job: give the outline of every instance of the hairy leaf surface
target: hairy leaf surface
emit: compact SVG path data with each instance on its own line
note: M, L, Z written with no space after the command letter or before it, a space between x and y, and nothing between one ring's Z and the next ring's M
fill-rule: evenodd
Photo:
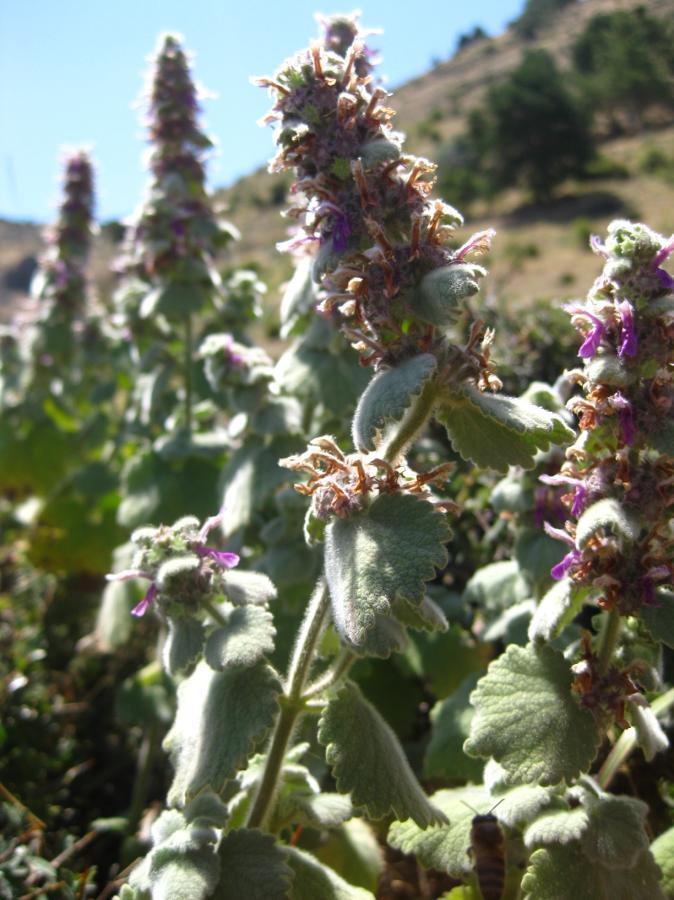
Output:
M466 460L471 460L481 466L505 473L510 465L518 465L524 468L533 468L535 452L540 449L546 450L552 444L565 444L573 439L573 433L557 414L551 413L524 400L503 395L480 392L477 388L467 385L459 393L446 396L444 404L438 418L446 427L449 439L457 452Z
M354 444L359 451L364 452L376 449L376 434L382 431L388 423L401 420L415 397L419 396L424 386L433 374L437 366L436 358L430 354L421 354L404 361L395 367L375 374L360 399L354 416L352 430Z
M273 622L273 616L267 609L257 606L241 606L233 609L228 616L226 625L215 629L209 636L206 642L204 657L209 666L218 671L237 666L251 667L273 652L276 631Z
M246 762L256 743L262 739L273 723L278 707L277 697L281 690L279 679L271 667L262 662L247 668L231 668L223 672L215 672L203 661L178 688L178 703L175 721L164 742L164 748L170 753L176 772L168 797L170 805L182 806L207 786L218 794L227 782Z
M308 853L295 847L285 847L286 860L294 873L292 893L293 900L358 900L374 900L374 895L362 888L350 885L333 870Z
M447 553L444 544L450 533L445 517L425 500L406 494L384 494L376 498L369 508L347 518L334 520L327 527L325 537L325 569L336 627L347 640L357 646L364 642L367 631L374 625L377 614L388 615L393 600L399 598L419 606L424 596L424 582L432 578L436 569L446 565Z
M373 706L365 699L355 684L348 681L329 702L320 719L318 736L321 744L326 747L326 759L331 768L340 792L351 793L354 806L366 809L369 816L375 820L391 813L401 819L411 818L423 828L445 819L429 802L414 775L395 734Z
M504 654L492 663L471 697L476 712L465 748L470 755L493 757L505 769L509 783L538 783L548 785L571 779L588 768L597 751L599 736L591 713L581 707L571 691L572 673L562 654L548 645L520 647L510 645Z

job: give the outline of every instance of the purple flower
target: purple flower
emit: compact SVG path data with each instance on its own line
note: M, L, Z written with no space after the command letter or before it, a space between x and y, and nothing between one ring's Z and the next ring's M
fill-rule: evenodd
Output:
M581 557L580 551L574 548L574 549L568 552L558 564L552 567L550 571L551 577L555 580L560 580L564 578L570 568L580 561Z
M125 581L139 578L152 581L149 588L141 601L132 609L131 614L137 617L142 617L156 597L158 588L151 574L139 569L128 569L120 572L106 575L107 581Z
M219 565L224 568L232 568L239 564L240 557L235 553L224 551L219 551L213 548L204 546L210 532L221 525L224 513L224 508L217 515L208 518L200 530L198 536L198 542L193 548L194 552L199 556L203 558L211 558Z
M633 411L631 403L620 391L616 391L610 401L611 406L618 412L618 417L621 430L623 443L629 446L634 442L635 434L635 428Z
M631 303L627 300L622 300L617 306L621 321L621 344L618 350L618 356L622 358L624 356L635 356L637 352L637 345L636 334L634 328L634 310Z
M562 529L555 528L551 526L546 522L543 527L547 535L555 539L560 540L567 544L571 549L557 565L553 566L550 572L553 579L560 580L565 576L569 569L581 560L581 554L575 545L575 541L569 533Z
M219 565L224 568L233 568L238 564L240 559L238 555L231 552L221 551L201 545L197 545L194 550L197 555L203 558L207 557L212 559Z
M575 478L560 473L552 476L548 475L541 475L539 480L546 484L555 486L560 485L569 485L575 488L571 514L577 518L582 512L586 504L589 492L586 484L583 480Z
M142 600L132 609L131 614L137 617L142 617L156 597L158 589L156 584L153 580Z
M674 234L658 252L652 260L651 265L656 275L659 279L662 285L666 290L670 290L674 289L674 279L670 274L660 267L660 264L665 261L674 250Z
M316 211L319 214L326 212L332 213L334 218L332 229L332 248L334 252L341 253L345 251L352 231L347 215L335 204L329 201L324 201L318 207Z
M593 357L597 350L604 335L604 323L596 316L583 307L575 305L568 305L563 308L573 316L580 316L586 318L593 324L578 352L578 356L587 359Z

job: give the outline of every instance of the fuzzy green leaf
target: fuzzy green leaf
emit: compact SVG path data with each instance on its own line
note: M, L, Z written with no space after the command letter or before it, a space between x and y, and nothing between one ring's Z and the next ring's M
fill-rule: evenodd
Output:
M264 607L256 606L241 606L233 609L227 618L227 624L214 630L207 639L204 653L205 659L209 666L218 671L237 666L249 667L255 665L274 650L275 631L272 614Z
M394 601L393 612L398 621L415 630L444 633L448 630L449 624L441 607L426 594L418 607L401 600Z
M536 785L519 785L513 788L507 789L506 793L499 797L497 817L502 823L512 828L518 828L525 823L534 819L542 810L553 802L554 795L551 789Z
M477 277L485 273L481 267L469 264L456 264L434 269L425 276L413 293L410 304L411 311L423 321L436 326L446 326L454 323L462 309L462 301L479 290Z
M628 796L619 796L603 793L598 797L589 793L584 803L589 815L590 827L583 841L584 852L592 861L610 868L624 869L636 866L641 855L648 847L648 840L644 826L648 808L642 801Z
M577 900L658 900L665 900L659 884L659 871L649 851L642 852L635 866L630 869L611 869L591 862L583 852L582 842L575 842L565 846L556 846L535 851L531 857L529 869L522 880L523 900L548 900L568 897Z
M375 374L360 399L354 416L352 430L354 444L359 451L364 452L375 449L377 433L382 431L388 423L400 421L415 398L419 395L437 367L436 358L430 354L420 354L404 361L395 367Z
M229 832L221 841L218 853L220 864L220 882L210 900L288 900L293 873L287 864L285 849L276 844L272 835L265 834L257 830L239 829Z
M278 466L278 460L295 452L299 447L295 440L285 437L274 438L269 444L264 445L256 435L232 454L222 474L222 479L225 486L223 504L226 511L224 526L226 534L230 535L250 523L251 518L260 505L269 499L274 490L287 479L287 472Z
M476 814L473 809L481 813L487 811L490 801L483 787L464 787L452 790L441 790L432 796L432 801L447 817L449 824L427 828L421 828L411 820L393 822L389 830L387 841L390 845L406 854L414 854L424 867L437 869L460 879L471 871L472 865L468 852L471 843L470 834L473 818Z
M113 652L126 644L130 639L133 629L134 621L129 611L140 601L146 588L140 580L129 580L127 581L109 581L104 589L96 622L95 633L98 647L104 652Z
M151 889L153 900L201 900L211 896L219 880L219 868L214 846L216 839L215 831L209 828L187 827L174 830L157 846L150 853L147 868L147 874Z
M649 605L642 605L641 616L653 638L674 649L674 592L667 589L659 589L656 593L656 603Z
M407 648L409 641L405 627L398 622L396 618L377 613L373 624L367 631L361 644L357 645L350 645L351 649L360 656L369 656L387 660L393 653L402 653Z
M348 681L329 702L320 719L318 735L320 743L326 747L326 759L331 768L340 792L351 793L354 806L365 808L370 818L377 819L392 813L401 819L411 818L423 828L444 818L429 802L414 775L395 734L373 706L365 699L355 684Z
M474 781L478 780L483 767L483 761L466 756L463 750L463 744L469 733L474 711L469 702L469 697L477 682L478 674L472 674L465 679L455 693L446 699L436 704L431 713L432 727L431 738L424 757L424 774L429 777L436 777Z
M564 845L580 839L585 833L589 826L589 818L587 810L581 806L574 809L553 809L540 816L531 823L524 833L524 843L530 849L550 845Z
M250 604L255 605L263 605L275 599L277 595L276 587L267 575L261 573L242 570L234 569L224 572L224 590L227 597L233 604L238 605Z
M277 696L282 691L279 679L271 668L263 662L249 668L233 668L223 672L215 672L204 662L178 687L178 704L174 724L164 740L164 748L171 756L176 772L169 794L169 804L182 807L200 791L208 787L218 794L239 768L244 766L256 743L261 741L271 726L278 708Z
M619 502L612 498L605 498L589 506L581 516L577 524L576 541L578 548L582 550L593 536L601 529L605 529L629 543L633 543L639 538L640 525L633 515L629 514Z
M382 849L374 834L371 826L363 818L354 818L346 822L338 829L331 832L327 841L315 851L317 857L331 868L337 871L351 883L375 892L384 863L384 857Z
M536 450L547 449L551 444L565 444L573 439L573 433L558 415L551 413L524 400L498 394L484 393L469 384L458 393L446 396L438 418L446 427L449 439L457 452L466 460L471 460L481 466L505 472L510 465L519 465L525 468L533 468Z
M464 604L478 606L488 620L491 621L503 611L531 597L531 589L516 560L505 560L486 565L477 570L469 580L463 594Z
M306 794L298 798L296 802L301 815L297 817L297 822L316 828L335 828L352 817L354 813L350 798L341 794L326 792L322 792L318 794Z
M492 663L471 697L476 712L465 748L469 755L492 757L506 770L508 783L538 783L548 785L571 779L588 768L597 751L599 735L591 713L581 707L571 690L572 674L568 663L560 652L547 645L528 647L509 646L503 655Z
M565 578L553 584L541 600L534 613L529 626L528 636L531 641L550 641L560 633L563 629L576 616L582 602L583 592L575 590L570 580Z
M287 861L294 873L292 892L292 900L352 900L373 900L374 895L367 890L349 884L330 868L324 865L311 855L304 851L294 847L285 847Z
M168 634L162 653L164 667L170 676L191 672L194 667L203 649L205 637L205 631L203 623L191 617L175 618L170 617Z
M391 604L397 597L419 606L424 598L424 582L434 577L436 568L441 568L448 562L444 543L451 535L444 515L432 507L427 501L408 494L385 494L378 497L369 508L347 518L334 520L327 527L325 537L325 567L335 624L346 640L357 646L363 643L378 614L389 615Z
M652 844L650 848L656 862L662 871L662 886L667 898L674 898L674 826L660 835Z

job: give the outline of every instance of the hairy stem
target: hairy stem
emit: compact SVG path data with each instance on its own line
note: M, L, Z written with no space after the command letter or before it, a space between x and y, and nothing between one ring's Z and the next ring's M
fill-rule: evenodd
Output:
M598 661L598 665L600 674L605 674L608 670L618 642L622 625L620 613L616 610L612 609L605 618L599 640Z
M316 697L335 684L346 674L357 658L355 653L347 649L342 649L335 661L334 665L327 670L323 675L310 685L303 696L305 700Z
M216 623L222 626L226 626L228 624L226 619L211 601L203 599L201 599L200 604L202 607L211 617Z
M298 719L303 711L302 693L313 662L316 649L322 633L329 606L329 599L325 581L321 577L315 589L298 635L289 668L285 691L281 701L281 708L270 743L261 780L246 823L247 828L264 828L272 807L282 770L283 762L291 736Z
M133 834L141 817L147 796L149 778L159 744L159 732L156 723L150 725L144 735L140 748L135 780L133 786L128 819L127 829L128 833Z
M404 417L397 431L383 448L382 457L389 463L394 464L405 448L411 444L417 436L430 417L437 397L437 388L432 378L425 386Z
M185 425L188 435L192 435L193 421L192 407L193 403L192 368L192 346L193 342L192 331L192 316L188 313L185 319L185 336L184 359L185 397Z
M601 767L597 777L597 781L602 789L606 790L617 772L637 746L637 732L633 726L623 732L615 744ZM654 714L659 717L669 710L674 704L674 688L672 688L652 702L651 707Z

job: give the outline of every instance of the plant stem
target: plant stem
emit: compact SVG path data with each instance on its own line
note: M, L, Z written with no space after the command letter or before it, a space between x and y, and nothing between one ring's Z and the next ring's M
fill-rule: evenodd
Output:
M211 617L216 623L222 626L227 626L228 622L212 602L208 600L203 599L199 602L202 607Z
M302 694L325 622L329 606L327 588L322 577L314 591L297 638L289 668L285 691L281 701L281 708L270 743L261 780L246 822L246 828L264 828L272 807L282 770L283 762L290 738L298 719L304 710Z
M192 416L193 393L192 382L192 345L193 341L192 332L192 319L191 314L187 313L185 320L185 336L184 359L185 395L185 425L188 435L191 436L193 427Z
M403 419L397 432L383 448L382 456L387 462L394 464L403 451L416 437L431 415L437 395L437 388L432 378L425 386L421 393L412 405Z
M130 807L128 817L127 832L133 835L139 822L147 796L147 789L150 774L158 744L159 733L157 725L153 723L148 728L143 738L140 748L135 780L133 786Z
M608 670L619 638L622 625L620 613L616 610L612 609L608 613L604 621L599 641L598 662L598 666L600 674L605 674Z
M346 673L357 658L353 652L345 648L342 649L333 666L328 669L323 675L310 685L302 697L306 700L316 697L340 680Z
M597 781L602 789L607 789L616 773L637 746L637 732L633 726L623 732L615 744L601 767L597 777ZM672 688L651 703L652 712L657 716L664 715L674 704L674 688Z

